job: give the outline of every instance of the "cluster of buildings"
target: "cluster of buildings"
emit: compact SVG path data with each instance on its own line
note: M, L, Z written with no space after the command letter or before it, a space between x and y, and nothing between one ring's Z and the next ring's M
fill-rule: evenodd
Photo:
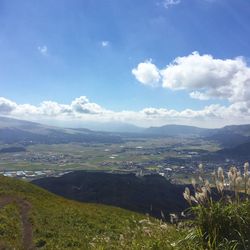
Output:
M71 163L76 160L76 158L69 154L64 154L51 152L47 153L29 152L24 152L26 153L7 154L3 156L1 156L1 161L5 162L9 162L14 160L16 162L21 161L25 161L33 163L38 163L57 164L62 164Z
M24 171L20 170L22 171L0 171L0 175L2 175L8 177L12 177L26 179L35 179L45 177L58 177L63 175L67 173L69 173L69 171L61 171L47 170L29 171Z

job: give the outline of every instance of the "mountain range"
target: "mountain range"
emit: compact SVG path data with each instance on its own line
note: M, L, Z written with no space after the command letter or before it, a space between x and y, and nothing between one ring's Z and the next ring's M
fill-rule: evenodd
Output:
M87 129L62 128L50 126L32 122L20 120L4 117L0 117L0 142L9 144L14 143L20 143L24 145L41 143L42 144L48 144L67 143L71 142L92 143L118 143L122 142L121 137L107 132L98 132Z
M123 137L129 136L134 137L186 137L197 137L218 142L221 146L226 148L237 146L241 144L250 142L250 125L238 125L226 126L222 128L210 129L184 125L167 125L159 127L140 128L129 124L114 124L114 132L98 131L82 128L64 128L45 125L27 121L4 117L0 117L0 142L5 143L19 143L23 144L42 143L48 144L55 143L67 143L71 142L92 143L120 143L123 141ZM107 129L104 125L103 130Z

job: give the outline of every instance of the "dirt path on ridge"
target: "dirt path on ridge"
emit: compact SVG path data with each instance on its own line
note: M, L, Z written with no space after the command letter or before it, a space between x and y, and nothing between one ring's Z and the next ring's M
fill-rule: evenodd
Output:
M29 220L29 212L31 208L31 204L27 201L19 197L11 196L2 196L4 197L0 197L0 209L7 205L12 203L16 203L19 207L20 211L20 217L22 225L22 233L23 247L25 250L29 250L34 249L34 247L32 239L33 234L32 233L32 225L30 221ZM2 249L1 247L0 245L0 249Z

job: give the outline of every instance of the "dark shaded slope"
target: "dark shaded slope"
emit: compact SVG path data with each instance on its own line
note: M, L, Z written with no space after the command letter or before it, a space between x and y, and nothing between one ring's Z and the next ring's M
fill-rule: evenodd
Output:
M226 126L222 128L218 129L210 129L206 131L202 134L206 139L211 140L218 142L221 146L226 147L224 148L234 147L243 143L245 143L250 142L250 125L246 124L248 125L238 125Z
M232 133L239 134L245 136L250 136L250 124L244 124L240 125L234 125L226 126L222 128L223 131Z
M132 174L114 174L78 171L75 172L67 174L59 178L46 178L34 180L33 183L54 193L70 199L85 202L91 202L111 205L143 213L147 213L160 219L162 210L167 216L171 212L182 212L187 206L182 195L185 186L173 185L164 178L158 175L154 175L141 177L137 177Z
M3 153L10 153L25 152L26 150L26 149L22 147L4 147L6 148L1 148L0 150L0 154Z
M229 147L233 147L239 145L243 143L250 142L250 137L248 136L246 136L232 132L228 131L220 131L213 134L206 136L206 139L209 140L216 141L222 146L227 148Z
M223 149L216 152L216 154L224 157L231 158L244 158L245 161L250 159L250 142L246 143L244 143L239 145L235 147Z

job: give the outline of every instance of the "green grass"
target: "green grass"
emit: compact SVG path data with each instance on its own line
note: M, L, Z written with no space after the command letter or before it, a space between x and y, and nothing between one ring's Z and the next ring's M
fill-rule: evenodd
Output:
M20 229L21 225L19 220L17 219L19 216L19 212L17 207L13 204L9 204L2 208L0 212L0 245L4 245L8 242L9 245L20 245L21 243L21 233Z
M144 249L195 249L187 244L185 248L178 246L177 242L184 238L187 234L185 230L177 229L173 226L165 224L155 219L146 217L146 216L115 207L101 205L80 203L64 199L52 194L26 182L1 176L0 179L0 201L3 196L11 196L20 197L31 203L31 208L29 216L32 223L34 244L42 249ZM14 203L6 206L0 209L0 244L5 244L6 248L14 249L22 249L20 217L18 213L18 208Z

